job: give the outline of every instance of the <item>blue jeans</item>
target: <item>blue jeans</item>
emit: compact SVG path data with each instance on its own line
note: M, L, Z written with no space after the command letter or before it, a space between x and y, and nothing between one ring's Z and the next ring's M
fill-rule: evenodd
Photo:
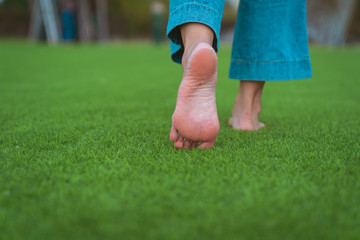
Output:
M306 22L306 0L241 0L239 7L234 35L230 68L229 77L233 79L246 80L271 81L310 78L312 74L308 45L308 38ZM171 0L169 10L169 19L167 29L167 35L171 42L171 57L176 63L181 63L182 56L184 51L179 26L185 23L194 22L202 23L208 26L213 30L215 36L214 38L213 47L217 52L219 48L219 38L221 23L225 0Z

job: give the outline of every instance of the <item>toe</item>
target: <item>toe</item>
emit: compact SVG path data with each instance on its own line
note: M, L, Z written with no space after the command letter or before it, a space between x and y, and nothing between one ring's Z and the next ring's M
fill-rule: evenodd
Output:
M184 143L184 149L186 149L190 148L191 144L191 141L190 140L186 140Z
M190 148L194 148L198 146L198 142L194 141L192 141L190 147Z
M170 135L170 141L175 142L178 138L178 133L176 129L172 126L171 128Z
M174 147L177 148L183 148L184 144L183 138L180 134L179 136L175 143L174 142Z
M201 149L212 148L215 142L202 142L197 148Z
M257 127L256 131L257 130L258 130L265 127L265 124L261 122L258 122Z

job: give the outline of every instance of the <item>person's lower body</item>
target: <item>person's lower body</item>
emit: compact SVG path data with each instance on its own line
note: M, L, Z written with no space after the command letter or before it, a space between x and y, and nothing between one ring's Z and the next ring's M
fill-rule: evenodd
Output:
M265 81L275 81L308 78L312 76L309 55L306 22L306 0L294 0L290 1L278 0L241 0L238 13L234 36L229 77L240 80L240 86L229 123L234 129L245 130L257 130L265 126L258 119L261 108L261 97ZM185 148L198 147L202 148L213 147L219 128L215 97L217 57L215 53L219 46L220 26L225 0L171 0L167 35L171 42L171 58L178 63L182 63L184 74L179 89L176 108L172 120L172 128L169 136L176 148Z

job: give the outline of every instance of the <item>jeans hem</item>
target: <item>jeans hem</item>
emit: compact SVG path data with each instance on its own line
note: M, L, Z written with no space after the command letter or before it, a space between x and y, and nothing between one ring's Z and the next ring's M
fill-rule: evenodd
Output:
M201 23L206 25L212 29L215 34L213 44L213 48L217 53L219 46L219 39L221 23L221 15L215 10L207 6L198 4L184 4L170 12L169 19L167 27L167 36L172 43L171 56L172 60L177 63L181 63L183 52L184 54L184 49L181 37L179 26L185 23L194 22Z
M230 79L241 80L268 81L280 81L301 79L308 78L312 78L312 72L310 59L304 59L306 60L292 61L262 61L236 60L232 60L230 66L229 77Z

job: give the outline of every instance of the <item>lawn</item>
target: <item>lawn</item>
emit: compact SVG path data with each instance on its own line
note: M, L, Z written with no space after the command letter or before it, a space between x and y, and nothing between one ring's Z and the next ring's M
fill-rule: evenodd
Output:
M1 41L0 49L0 239L187 239L360 239L360 47L333 49L315 46L311 50L314 78L305 80L267 83L264 90L263 109L260 119L266 123L266 128L256 132L242 132L233 130L227 125L239 82L227 78L230 56L230 46L223 46L219 55L219 76L217 100L221 128L215 147L209 150L175 150L168 138L177 90L181 77L181 67L171 62L167 45L157 47L148 44L132 43L105 45L76 45L52 47L18 42Z

